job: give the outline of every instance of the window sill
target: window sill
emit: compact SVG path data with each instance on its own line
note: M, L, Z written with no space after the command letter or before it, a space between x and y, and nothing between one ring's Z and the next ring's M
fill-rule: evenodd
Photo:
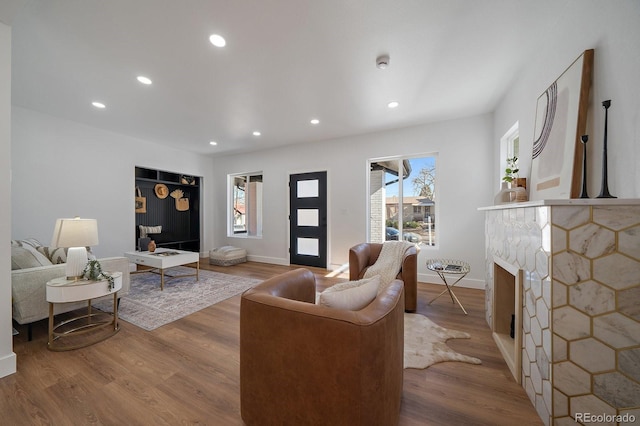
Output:
M226 236L229 238L248 239L262 239L262 235L255 235L237 234L231 234Z

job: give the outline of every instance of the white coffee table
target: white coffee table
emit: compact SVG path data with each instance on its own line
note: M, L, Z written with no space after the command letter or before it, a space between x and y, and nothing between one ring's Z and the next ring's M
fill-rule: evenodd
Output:
M196 264L196 272L193 274L189 274L168 276L167 279L190 276L195 276L197 282L199 279L199 253L181 250L159 248L152 252L145 251L137 252L139 251L126 252L125 255L129 260L138 265L146 266L151 268L150 270L136 271L139 272L149 272L158 273L161 277L161 292L164 288L165 276L164 271L169 268L183 265L192 264Z

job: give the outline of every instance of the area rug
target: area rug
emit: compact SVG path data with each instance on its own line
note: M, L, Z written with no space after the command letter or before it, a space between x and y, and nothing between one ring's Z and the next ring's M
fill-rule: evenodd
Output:
M184 317L219 302L227 299L259 284L260 280L203 270L199 270L199 281L195 276L170 278L172 276L190 274L195 272L193 268L183 267L176 267L165 271L164 291L160 291L160 275L153 273L131 274L131 286L129 294L121 298L118 313L120 319L150 331ZM99 309L111 312L112 308L112 302L99 302L94 305Z
M464 332L446 329L436 324L423 315L404 313L404 338L405 342L404 355L404 368L424 369L436 363L447 361L456 361L474 364L482 364L480 359L460 354L454 351L446 345L446 341L453 338L468 338L472 337L468 333Z

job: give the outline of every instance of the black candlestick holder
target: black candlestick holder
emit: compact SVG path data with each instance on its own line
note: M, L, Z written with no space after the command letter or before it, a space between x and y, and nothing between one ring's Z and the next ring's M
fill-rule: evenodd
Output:
M587 191L587 149L588 135L582 135L581 140L583 148L583 156L582 179L582 186L581 193L579 198L589 198Z
M602 101L602 105L605 110L604 140L603 145L603 152L602 175L602 182L601 191L597 198L617 198L609 193L608 184L607 152L607 144L608 122L608 110L611 105L611 100Z

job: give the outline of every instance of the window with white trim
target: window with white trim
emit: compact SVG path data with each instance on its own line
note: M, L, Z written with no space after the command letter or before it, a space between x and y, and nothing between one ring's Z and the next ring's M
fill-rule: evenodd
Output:
M248 173L228 175L230 201L228 210L229 218L229 236L262 236L262 185L263 181L262 172Z
M519 122L516 122L503 136L500 141L500 160L498 164L500 165L499 182L499 187L503 181L502 179L505 175L505 171L508 166L507 160L511 158L517 158L520 156L519 149Z
M380 242L403 239L421 246L437 246L437 239L436 165L437 153L427 155L373 159L369 160L369 204L368 209L369 215L368 230L370 242Z

